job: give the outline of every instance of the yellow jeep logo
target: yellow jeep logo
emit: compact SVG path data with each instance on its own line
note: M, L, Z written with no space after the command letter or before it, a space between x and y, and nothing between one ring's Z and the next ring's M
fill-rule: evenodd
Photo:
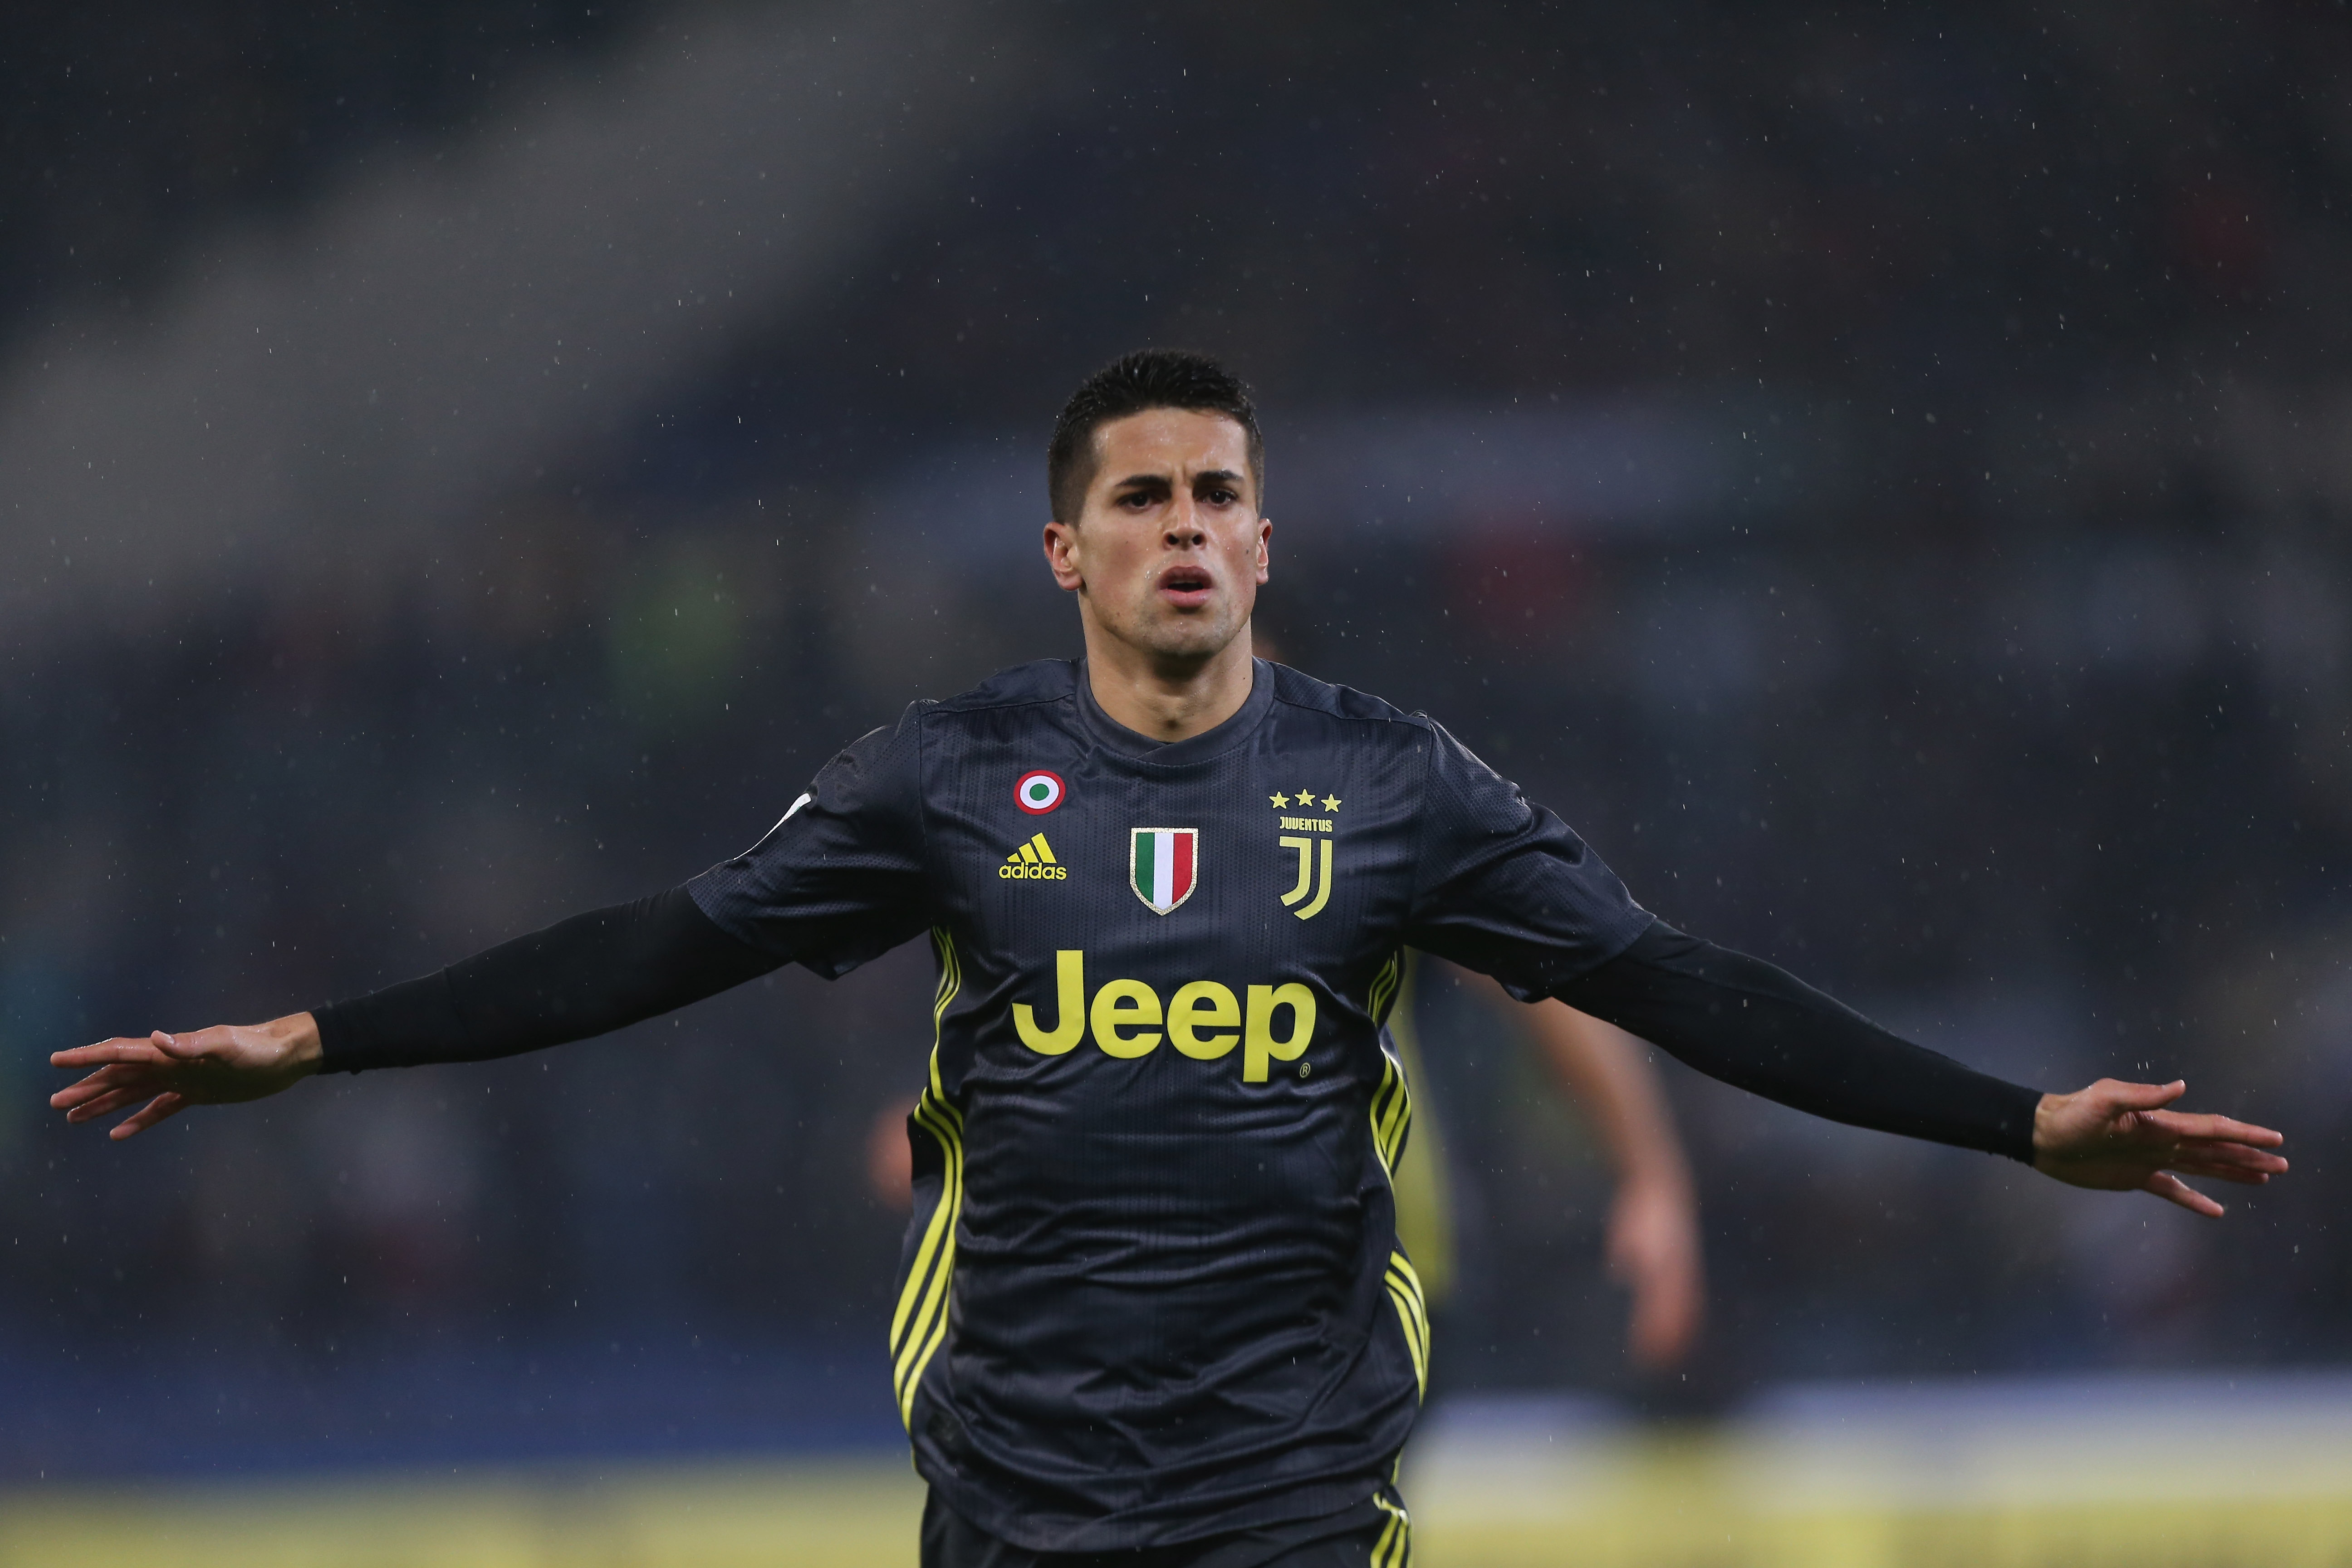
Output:
M1146 981L1124 978L1108 981L1088 997L1083 950L1059 950L1055 961L1055 1018L1050 1028L1041 1025L1031 1004L1014 1003L1013 1012L1017 1033L1028 1049L1048 1056L1066 1055L1090 1031L1104 1054L1129 1060L1150 1054L1166 1038L1181 1054L1197 1060L1217 1060L1242 1047L1244 1082L1267 1082L1272 1060L1291 1061L1304 1054L1316 1030L1317 1001L1310 988L1300 983L1247 985L1245 1005L1231 988L1215 981L1199 980L1181 984L1166 1004ZM1287 1033L1277 1037L1275 1020L1286 1008L1289 1014Z

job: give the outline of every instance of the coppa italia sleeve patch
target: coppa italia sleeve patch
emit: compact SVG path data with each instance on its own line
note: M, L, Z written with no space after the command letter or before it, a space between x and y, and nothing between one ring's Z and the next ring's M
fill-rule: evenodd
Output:
M1047 770L1034 770L1023 775L1015 785L1015 800L1021 810L1031 815L1043 815L1051 812L1061 804L1066 793L1066 784L1058 774Z

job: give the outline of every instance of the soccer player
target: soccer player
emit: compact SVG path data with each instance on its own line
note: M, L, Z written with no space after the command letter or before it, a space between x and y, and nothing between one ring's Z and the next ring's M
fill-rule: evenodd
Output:
M134 1107L111 1135L130 1137L193 1103L255 1100L317 1073L493 1058L590 1037L685 1005L791 962L832 976L926 934L938 958L934 1047L915 1119L924 1137L888 1348L894 1389L929 1495L921 1537L925 1564L1013 1568L1072 1552L1195 1568L1404 1563L1411 1530L1391 1478L1426 1382L1426 1325L1412 1265L1395 1246L1389 1174L1410 1125L1409 1086L1378 1042L1407 944L1495 976L1522 1000L1554 995L1736 1085L1827 1118L2009 1156L2078 1186L2146 1190L2203 1215L2221 1211L2179 1174L2258 1184L2286 1167L2270 1130L2168 1109L2184 1088L2102 1081L2058 1095L2000 1081L1895 1037L1772 966L1676 931L1645 910L1579 837L1426 719L1252 658L1249 619L1270 565L1261 434L1245 389L1210 360L1146 351L1089 378L1064 408L1048 449L1047 566L1078 604L1087 657L1016 667L950 700L919 702L826 763L752 848L664 893L572 918L384 991L261 1023L110 1040L55 1054L57 1066L96 1069L52 1099L76 1122Z
M1655 1072L1643 1054L1641 1041L1600 1019L1547 998L1531 1008L1527 1020L1550 1071L1591 1119L1618 1177L1605 1241L1608 1270L1632 1295L1626 1349L1636 1364L1655 1371L1683 1361L1699 1332L1706 1309L1696 1198L1688 1165Z

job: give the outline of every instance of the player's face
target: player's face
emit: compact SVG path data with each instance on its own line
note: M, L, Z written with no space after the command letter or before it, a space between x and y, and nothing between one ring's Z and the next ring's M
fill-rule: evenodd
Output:
M1081 595L1082 614L1104 633L1151 657L1182 661L1208 658L1223 650L1249 623L1257 586L1267 580L1270 524L1259 516L1244 428L1223 415L1156 408L1107 423L1095 432L1097 464L1077 526L1048 523L1045 549L1059 584Z

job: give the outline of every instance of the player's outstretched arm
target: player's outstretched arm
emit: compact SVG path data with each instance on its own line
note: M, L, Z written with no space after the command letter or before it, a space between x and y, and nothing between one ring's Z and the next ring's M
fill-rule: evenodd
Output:
M2185 1174L2259 1185L2286 1170L2278 1132L2224 1118L2167 1110L2183 1086L2131 1085L2105 1079L2072 1096L2046 1094L1979 1072L1899 1037L1769 963L1687 936L1658 921L1618 956L1560 987L1561 998L1650 1040L1700 1071L1793 1108L1843 1122L2010 1156L2074 1185L2150 1192L2210 1217L2222 1211L2179 1180Z
M2178 1112L2166 1109L2186 1093L2185 1081L2152 1086L2103 1079L2074 1094L2044 1094L2035 1112L2032 1163L2036 1169L2063 1182L2085 1188L2147 1191L2207 1217L2220 1217L2223 1206L2179 1180L2181 1173L2257 1186L2289 1168L2286 1160L2272 1152L2284 1143L2281 1132L2217 1115Z
M1642 1042L1613 1026L1553 999L1521 1010L1538 1049L1559 1087L1585 1110L1608 1152L1617 1178L1605 1245L1609 1272L1632 1293L1627 1349L1634 1363L1658 1370L1683 1361L1704 1322L1705 1289L1697 1208L1687 1161L1656 1073L1643 1054ZM1496 985L1496 999L1508 997Z
M876 730L832 760L758 845L689 882L640 900L579 914L425 975L260 1026L109 1041L57 1055L58 1065L98 1069L53 1100L78 1122L146 1100L112 1135L125 1138L191 1104L243 1100L278 1091L303 1075L495 1058L592 1037L684 1006L795 962L833 976L890 949L933 923L922 827L920 721L926 706L918 703L897 727Z
M51 1107L65 1110L68 1121L79 1124L135 1104L140 1108L109 1131L114 1141L131 1137L191 1105L247 1101L275 1094L320 1069L320 1034L312 1014L302 1012L255 1026L218 1026L177 1036L158 1030L143 1039L120 1037L51 1054L53 1067L94 1071L50 1098Z
M126 1138L190 1105L261 1099L312 1073L489 1059L586 1038L674 1010L772 970L785 960L731 937L704 916L685 887L631 902L588 912L478 953L443 970L362 996L260 1025L110 1040L53 1055L55 1066L98 1069L51 1100L74 1122L88 1121L143 1100L147 1102L110 1134Z

